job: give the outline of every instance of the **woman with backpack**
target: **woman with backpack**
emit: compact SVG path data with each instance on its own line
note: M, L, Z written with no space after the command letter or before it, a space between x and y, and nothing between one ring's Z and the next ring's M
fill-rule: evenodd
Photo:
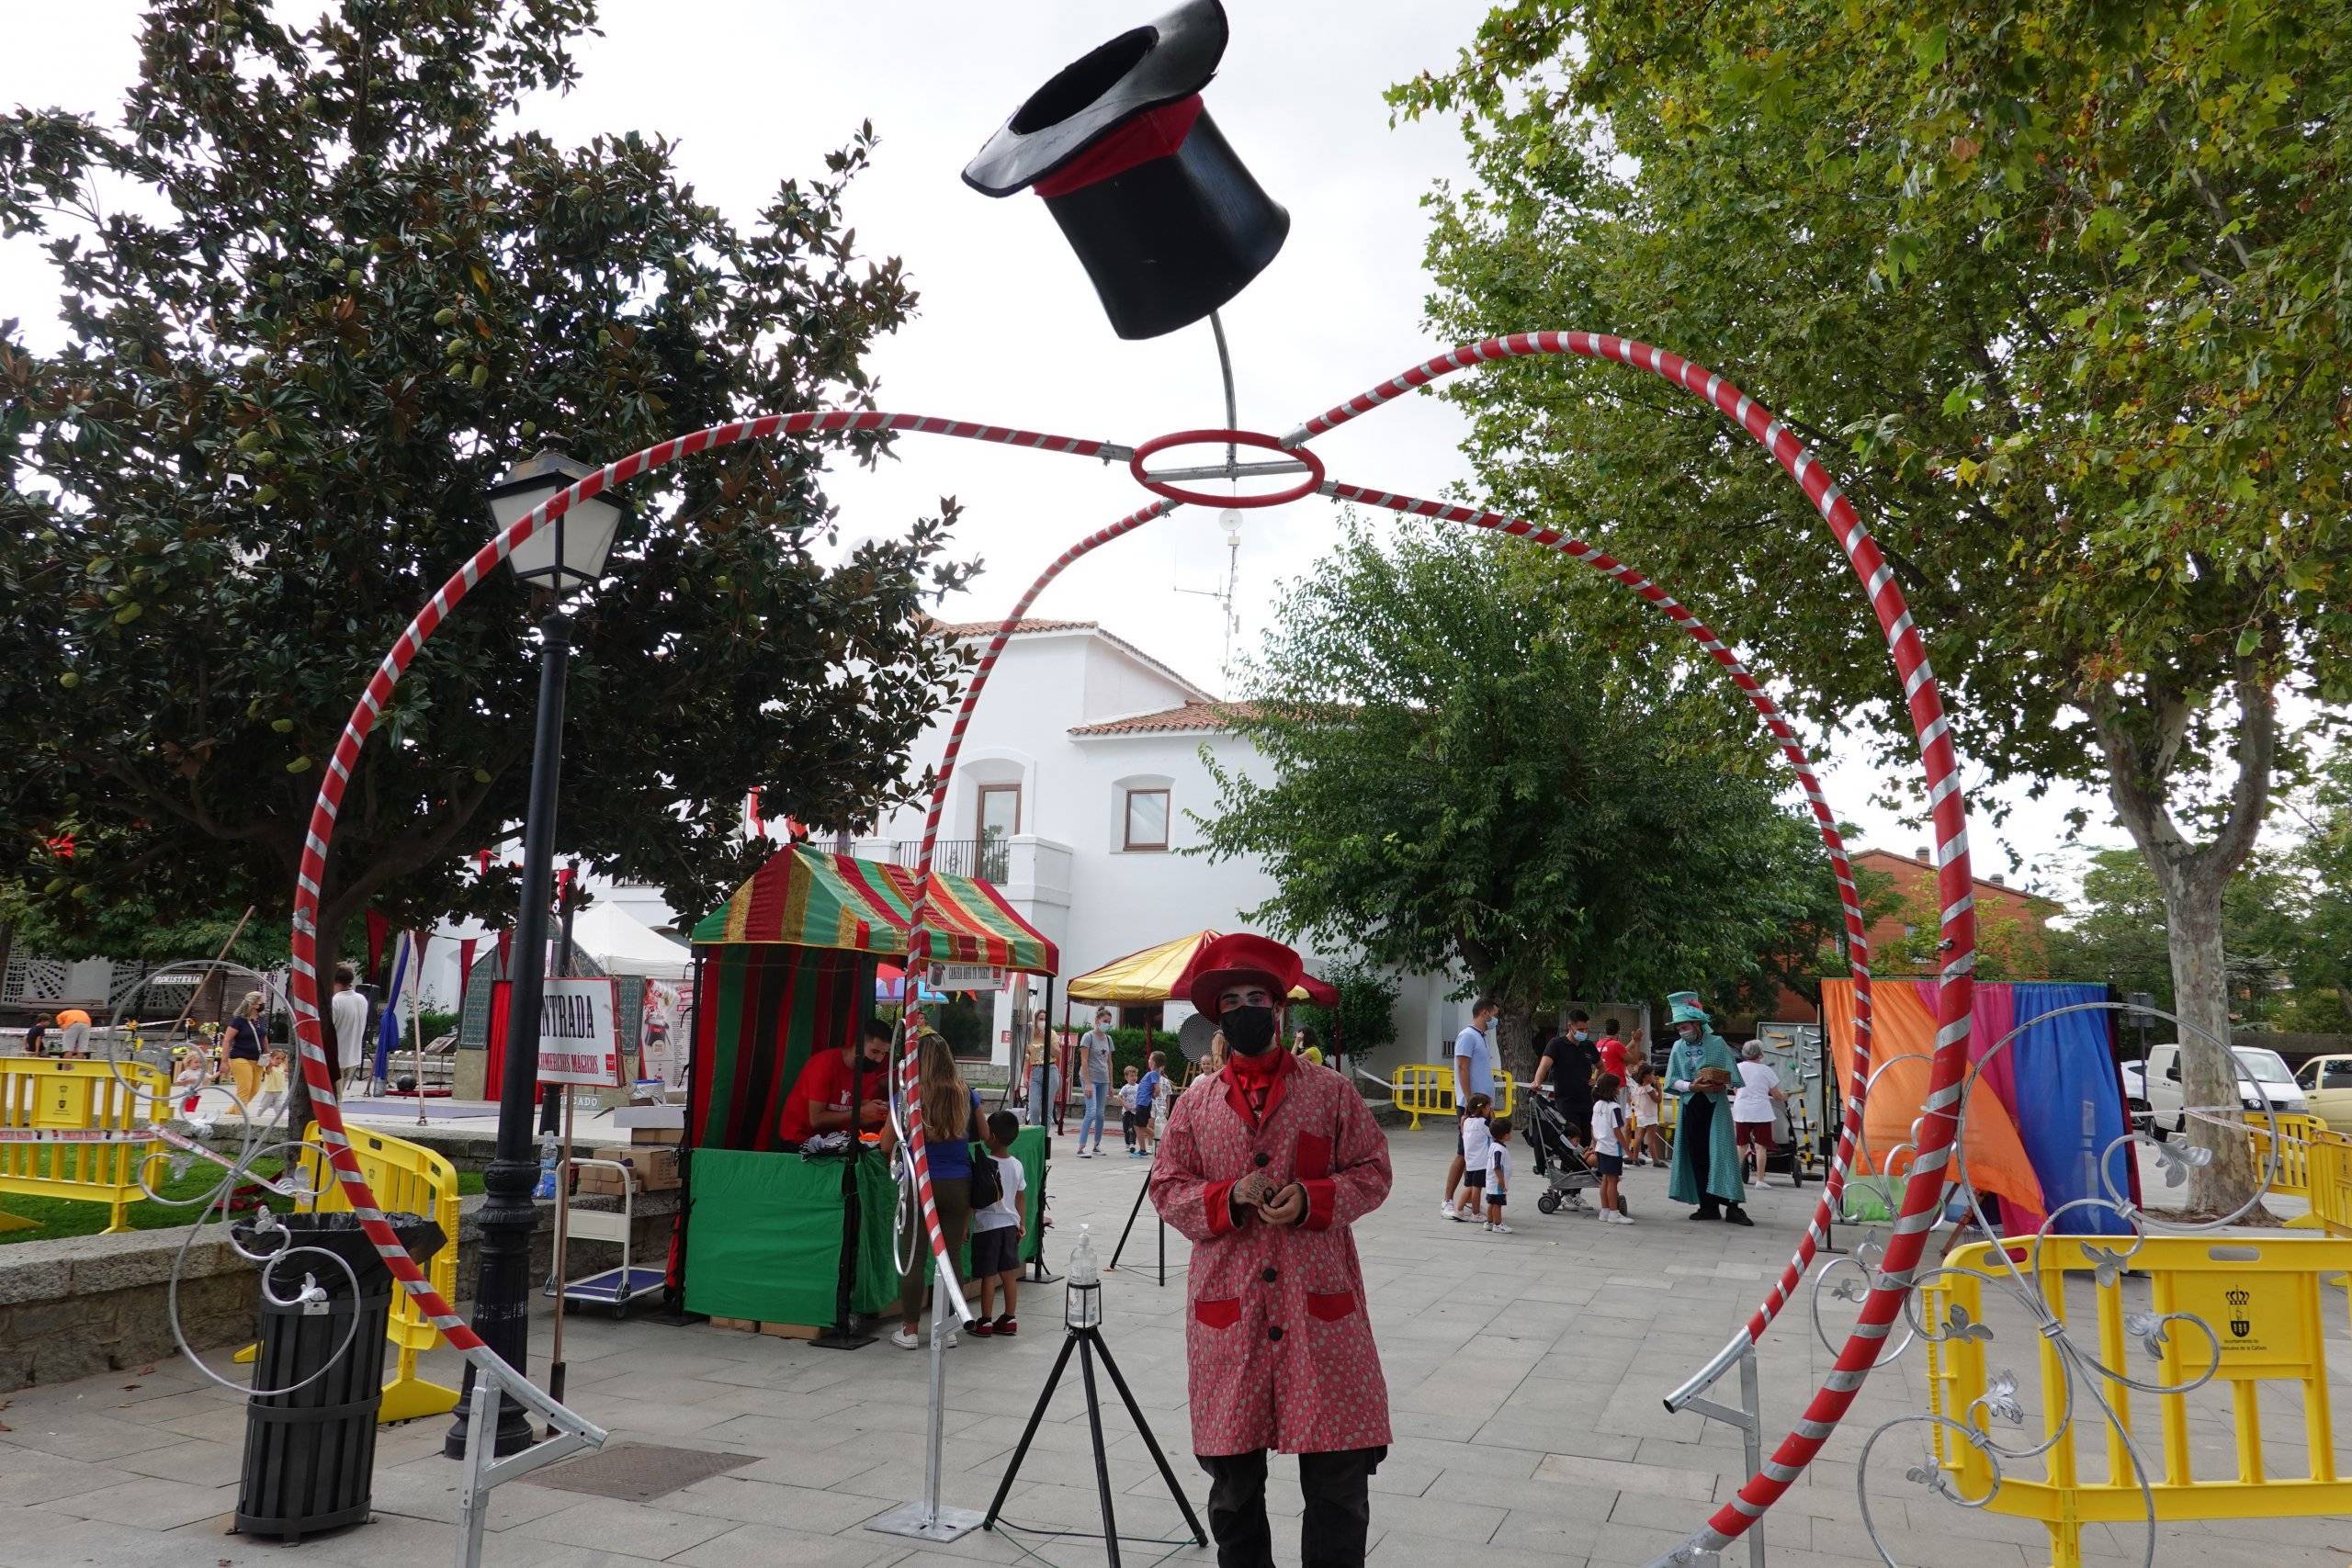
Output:
M926 1027L917 1036L917 1082L913 1110L922 1130L933 1201L946 1242L951 1266L967 1241L972 1218L970 1141L980 1126L980 1096L962 1080L952 1049L943 1035ZM913 1265L903 1278L900 1303L901 1327L892 1336L892 1344L913 1350L924 1343L918 1331L929 1287L924 1262L930 1256L930 1239L918 1210L905 1216L918 1238ZM957 1342L953 1326L944 1329L948 1345Z

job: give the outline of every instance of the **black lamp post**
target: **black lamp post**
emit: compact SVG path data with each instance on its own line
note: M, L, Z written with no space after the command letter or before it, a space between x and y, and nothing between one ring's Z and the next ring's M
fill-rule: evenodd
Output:
M562 597L599 581L623 514L618 505L595 498L577 504L512 551L509 561L519 578L547 591L541 622L542 664L526 819L520 907L512 951L514 959L494 1157L485 1171L480 1269L472 1326L485 1343L514 1367L526 1368L530 1246L537 1220L532 1196L538 1169L532 1149L532 1114L553 868L563 709L570 644ZM593 469L551 448L517 465L488 496L501 531ZM522 1405L503 1399L494 1451L503 1456L531 1444L535 1435ZM462 1458L476 1379L469 1362L444 1454Z

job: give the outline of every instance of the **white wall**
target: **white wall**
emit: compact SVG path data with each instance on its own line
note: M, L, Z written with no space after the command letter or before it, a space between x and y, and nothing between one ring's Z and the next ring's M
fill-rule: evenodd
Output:
M1061 949L1061 976L1075 976L1129 953L1204 928L1227 931L1251 928L1242 913L1275 892L1273 879L1253 862L1216 862L1182 852L1202 842L1198 818L1216 815L1216 786L1201 756L1204 745L1227 769L1256 776L1261 765L1253 749L1228 733L1197 731L1073 737L1072 728L1179 706L1196 694L1089 632L1020 635L1010 641L974 714L943 820L942 838L971 837L978 783L1020 777L1024 786L1022 834L1012 841L1004 891L1011 902ZM1380 1055L1381 1063L1441 1060L1469 1004L1444 1000L1453 982L1436 976L1404 976L1396 1012L1397 1043ZM1170 850L1132 852L1124 848L1125 790L1131 786L1170 790ZM892 817L876 837L889 842L921 836L923 809L912 806ZM910 757L913 767L937 764L950 724L944 718L929 731ZM999 1000L998 1032L1010 1024L1011 998Z

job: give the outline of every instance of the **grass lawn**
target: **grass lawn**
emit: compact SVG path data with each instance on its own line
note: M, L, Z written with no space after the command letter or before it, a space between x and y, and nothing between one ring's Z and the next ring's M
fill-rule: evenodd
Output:
M107 1203L0 1192L0 1213L36 1223L33 1228L0 1230L0 1245L99 1234L105 1230L111 1213ZM141 1199L132 1202L125 1212L128 1223L133 1230L164 1229L194 1224L207 1211L198 1203L178 1206ZM201 1198L226 1172L209 1161L198 1160L182 1175L152 1183L168 1198L186 1200ZM460 1196L479 1194L483 1189L480 1172L458 1172ZM254 1171L274 1178L282 1170L282 1160L271 1156L255 1162ZM291 1208L290 1200L266 1193L268 1205L282 1213Z

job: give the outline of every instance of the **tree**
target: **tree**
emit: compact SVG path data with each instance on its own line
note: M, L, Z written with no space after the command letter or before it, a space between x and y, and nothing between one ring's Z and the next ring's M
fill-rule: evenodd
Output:
M2146 992L2161 1010L2178 1012L2163 894L2144 858L2133 850L2106 849L2094 852L2084 877L2081 905L2049 932L2049 972L2057 978L2104 981L2122 993ZM2226 985L2232 1021L2241 1026L2275 1026L2286 1010L2288 981L2307 943L2306 901L2301 881L2287 861L2265 855L2253 858L2233 881L2225 896L2222 931L2227 958Z
M2290 966L2295 993L2290 1027L2321 1032L2352 1032L2352 750L2339 748L2320 770L2310 813L2304 818L2309 830L2286 859L2304 898L2304 924Z
M1575 626L1577 613L1610 590L1533 569L1527 547L1410 525L1385 550L1360 531L1314 580L1285 591L1236 723L1265 767L1216 766L1219 816L1204 826L1206 853L1260 859L1279 890L1250 917L1397 969L1456 969L1502 1005L1502 1060L1522 1076L1532 1067L1532 1017L1556 996L1655 995L1686 985L1714 991L1762 976L1761 953L1786 949L1792 927L1828 928L1838 908L1824 853L1804 825L1777 805L1756 744L1730 739L1743 712L1650 642L1611 643Z
M2047 978L2052 976L2050 935L2039 922L1997 901L1981 900L1976 905L1977 978L1991 981ZM1907 935L1871 951L1871 966L1874 974L1931 976L1939 972L1939 912L1934 881L1923 876L1892 897L1889 912L1901 919Z
M1396 1041L1394 1009L1400 991L1392 972L1357 959L1347 959L1326 966L1319 976L1339 994L1337 1007L1306 1006L1301 1009L1302 1021L1317 1029L1327 1054L1339 1047L1358 1057L1374 1053Z
M752 227L739 228L677 178L670 142L629 131L568 151L513 124L528 96L575 82L571 39L593 22L587 0L346 0L306 28L250 0L158 0L145 17L141 73L118 124L55 109L0 118L0 228L44 240L62 276L66 346L49 355L0 331L0 589L15 611L0 634L0 743L15 762L0 819L18 854L0 867L61 928L91 930L108 908L261 908L282 929L317 780L363 682L413 611L492 530L484 493L510 463L555 433L599 460L751 412L870 400L863 357L914 305L898 262L861 260L841 199L874 145L864 127L815 182L784 179ZM829 569L813 554L833 526L815 451L748 443L629 490L638 515L606 582L578 604L560 846L601 870L660 885L680 908L706 907L749 867L738 805L756 784L774 811L855 830L909 792L903 753L953 687L961 656L922 632L923 604L967 575L942 555L954 504ZM538 663L526 592L500 572L435 637L389 705L345 799L323 896L321 965L363 907L401 920L512 911L518 889L503 868L469 875L463 857L521 818ZM62 860L40 845L70 834L79 850Z
M2278 695L2290 688L2338 705L2352 694L2352 540L2343 411L2352 208L2339 198L2352 85L2352 11L2340 0L2291 8L2240 0L2168 6L1997 0L1956 8L1905 0L1732 0L1698 8L1527 0L1495 9L1452 70L1396 88L1402 112L1459 111L1472 143L1476 188L1441 195L1431 249L1437 321L1459 338L1535 325L1589 325L1674 346L1738 380L1829 460L1878 536L1928 637L1962 749L1996 778L2100 783L2159 884L2183 1015L2227 1036L2222 893L2254 846L2281 761ZM1902 698L1837 547L1785 479L1713 414L1615 367L1542 364L1464 379L1480 477L1500 503L1547 521L1603 519L1611 544L1722 620L1801 687L1798 705L1825 728L1860 719L1891 747L1906 743ZM2191 1206L2229 1210L2253 1188L2243 1136L2208 1125ZM2225 1054L2192 1047L2188 1087L2201 1103L2233 1104Z

